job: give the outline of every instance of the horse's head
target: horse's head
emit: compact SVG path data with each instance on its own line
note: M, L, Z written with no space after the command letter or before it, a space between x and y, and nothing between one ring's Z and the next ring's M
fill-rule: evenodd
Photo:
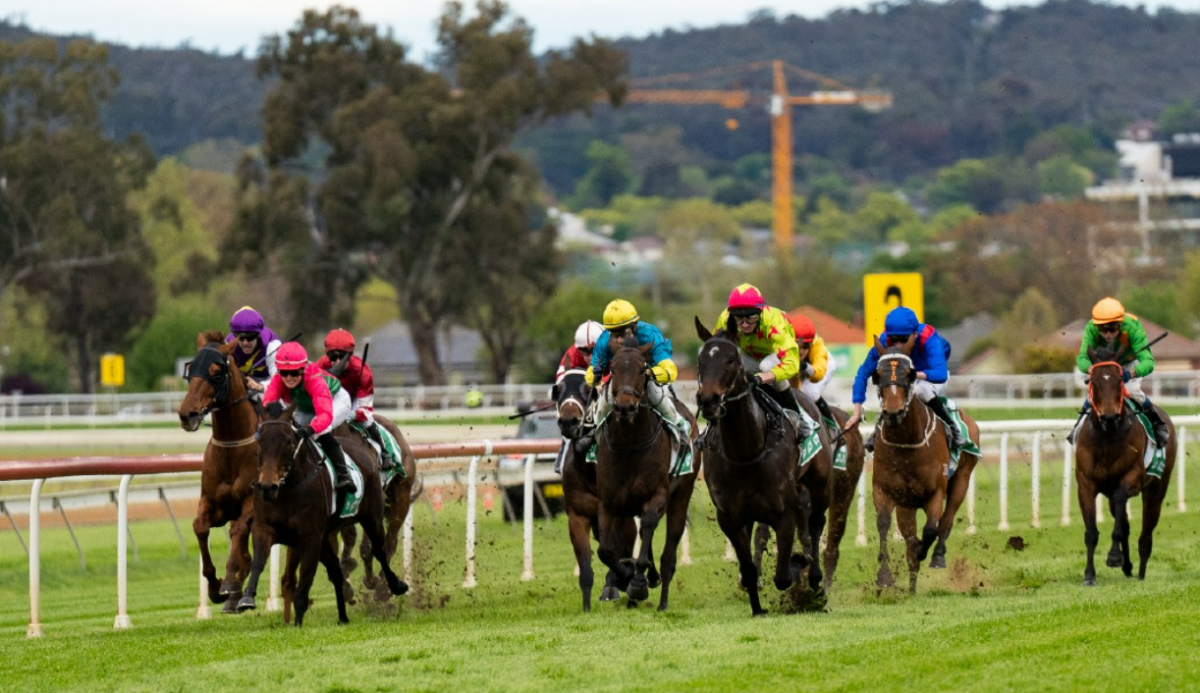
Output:
M305 447L293 420L295 403L284 411L268 411L267 417L259 425L255 436L258 442L258 459L256 484L266 500L275 500L288 476L297 465L299 456L305 454Z
M1123 368L1120 363L1125 354L1124 345L1115 352L1105 347L1089 347L1087 353L1092 365L1088 369L1088 398L1092 407L1092 411L1102 430L1108 431L1115 430L1125 413L1124 405L1125 391L1123 377Z
M916 338L915 334L902 344L886 348L878 338L875 339L875 347L880 356L875 372L872 377L878 388L881 410L880 418L886 423L897 424L905 417L915 392L913 388L917 372L910 357Z
M247 394L241 372L231 363L230 355L235 347L234 343L224 343L224 333L217 331L201 332L197 337L197 354L186 368L184 377L188 384L188 390L178 410L181 427L185 430L193 432L199 429L204 417L210 412L226 406L232 401Z
M653 344L640 345L634 336L624 338L620 347L612 346L613 354L610 367L611 376L610 385L613 401L614 412L618 419L632 422L645 397L649 378L652 377L647 358Z
M572 439L578 438L580 434L586 409L591 396L592 388L586 384L585 371L581 369L573 369L566 372L556 385L556 392L557 422L563 436Z
M710 421L718 421L725 413L725 404L731 397L735 399L749 392L749 385L736 343L729 338L724 329L711 334L697 316L695 322L698 336L704 341L698 357L698 381L697 404L704 417Z

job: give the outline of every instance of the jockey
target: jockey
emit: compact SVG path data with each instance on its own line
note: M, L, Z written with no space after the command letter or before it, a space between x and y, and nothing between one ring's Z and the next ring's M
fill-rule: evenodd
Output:
M328 333L324 341L325 353L316 363L316 367L333 375L338 379L342 387L350 396L355 421L361 424L368 435L381 449L380 465L383 470L391 470L395 461L383 442L381 433L373 417L374 405L374 384L373 375L368 365L359 357L354 355L355 343L353 336L349 331L342 329L334 329Z
M299 427L300 435L305 439L315 438L336 471L335 490L353 489L354 485L340 446L332 431L350 419L353 414L350 397L337 378L320 370L315 364L309 363L307 353L303 346L295 342L288 342L279 347L276 359L279 370L268 383L264 397L264 406L276 417L286 405L296 404L293 420Z
M724 330L733 336L741 353L743 367L752 374L751 379L785 409L800 413L802 409L796 397L797 393L789 381L801 371L799 351L792 325L781 310L768 306L757 288L749 284L741 284L731 291L726 308L718 317L714 330ZM801 438L806 438L811 431L806 429L798 432Z
M831 380L836 367L822 338L816 335L815 325L807 316L800 315L789 318L796 337L801 367L799 377L792 380L800 380L798 387L800 391L814 401L822 416L830 420L835 420L829 407L822 395Z
M568 347L561 360L555 378L555 383L558 384L568 370L583 370L588 368L591 363L593 350L597 340L604 331L604 327L595 321L589 320L579 325L575 333L573 346Z
M236 340L237 348L233 352L234 361L245 377L247 388L252 392L264 392L264 385L277 372L275 351L279 348L282 342L274 332L265 326L262 316L255 310L247 305L233 314L229 322L230 331L225 340L227 344Z
M1157 444L1165 448L1169 435L1169 429L1142 389L1142 379L1153 372L1155 365L1144 328L1137 316L1126 312L1122 304L1114 298L1105 297L1092 308L1092 318L1085 328L1076 364L1080 371L1087 374L1092 364L1088 354L1089 348L1107 348L1116 351L1123 347L1125 351L1121 363L1127 396L1136 402L1152 423ZM1079 419L1083 419L1091 409L1090 401L1085 401ZM1075 429L1068 438L1073 445Z
M654 377L648 381L647 395L651 404L664 419L682 433L685 443L689 431L687 420L675 409L674 398L668 387L678 376L678 368L674 362L671 341L664 336L659 328L649 323L641 322L636 308L627 300L617 299L609 303L603 314L603 326L605 330L595 341L590 365L585 374L585 380L589 386L596 387L598 395L592 419L593 427L607 416L613 405L610 391L602 382L609 369L611 360L610 341L633 335L641 345L652 344L648 357ZM581 436L577 444L577 449L587 450L592 445L592 435Z
M949 425L952 451L959 451L967 444L961 432L939 396L944 390L949 377L947 360L951 352L951 345L931 326L920 323L915 313L909 308L901 306L890 311L886 317L883 342L885 347L904 343L915 334L916 338L910 357L916 370L916 381L912 386L915 396L928 406L932 412ZM854 413L847 423L846 430L853 428L862 420L867 381L874 374L881 354L873 346L857 372L853 388ZM867 449L873 449L874 431L866 442Z

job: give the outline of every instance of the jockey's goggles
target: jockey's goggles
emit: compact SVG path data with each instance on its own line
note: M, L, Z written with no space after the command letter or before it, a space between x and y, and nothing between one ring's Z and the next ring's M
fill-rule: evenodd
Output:
M245 341L252 342L257 340L259 336L259 333L253 332L240 332L235 334L238 341Z
M289 370L279 370L278 372L280 376L285 378L296 377L300 377L303 373L305 369L291 369Z
M1114 334L1120 331L1120 323L1116 322L1106 323L1097 325L1097 329L1102 333L1109 334Z
M333 362L337 362L348 356L350 352L337 350L333 350L326 352L326 356Z
M912 335L910 334L899 335L893 334L886 335L886 338L888 347L906 342Z

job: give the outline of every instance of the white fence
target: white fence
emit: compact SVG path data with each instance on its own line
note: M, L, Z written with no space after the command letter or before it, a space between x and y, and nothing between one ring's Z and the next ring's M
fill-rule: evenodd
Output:
M522 580L535 580L533 557L533 513L536 455L557 448L558 441L510 440L422 446L417 457L461 457L466 460L465 479L458 476L459 468L424 477L425 485L459 482L466 487L466 521L463 589L476 587L475 553L477 525L476 503L481 461L496 454L524 453L524 540ZM1062 504L1059 525L1071 523L1072 448L1064 440L1073 422L1061 420L980 422L985 455L998 448L999 489L999 531L1009 531L1010 449L1013 439L1028 439L1030 446L1030 527L1042 527L1040 481L1043 450L1049 446L1049 434L1058 434L1053 445L1062 447ZM31 618L26 636L37 637L44 635L40 617L40 525L43 479L37 476L40 463L0 463L0 480L33 479L28 506L20 508L11 500L0 499L5 514L17 529L11 513L29 513L29 562ZM118 509L118 612L113 627L120 629L132 626L127 608L128 543L131 538L128 520L132 474L125 464L115 496ZM1200 426L1200 416L1175 417L1179 441L1174 476L1179 512L1186 511L1186 451L1188 428ZM173 473L198 469L200 458L194 455L147 460L139 474ZM856 545L866 547L866 473L858 483ZM403 528L403 556L406 581L412 582L413 520L411 512ZM279 609L279 585L278 551L272 553L267 610ZM968 535L976 532L976 476L972 476L966 506ZM202 574L199 579L199 606L195 617L207 619L211 615ZM81 469L86 462L99 470L92 474L109 474L113 470L104 471L104 458L79 462ZM690 563L687 532L681 545L681 565ZM155 488L160 499L166 500L164 488L179 488L179 484L162 484ZM65 494L54 497L54 507L64 513L61 501ZM456 445L468 455L450 455ZM1098 519L1102 519L1101 505L1097 508Z

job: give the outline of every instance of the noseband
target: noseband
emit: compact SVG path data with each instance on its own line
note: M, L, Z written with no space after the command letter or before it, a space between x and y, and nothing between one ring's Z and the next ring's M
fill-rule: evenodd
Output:
M562 418L564 410L567 405L573 405L579 409L579 414L582 418L586 413L587 409L587 403L584 399L582 394L574 393L564 393L556 403L556 412L559 419ZM580 376L585 372L580 369L572 369L564 373L564 381L567 376L579 374Z
M197 356L189 366L188 383L197 378L204 380L213 388L215 395L210 403L200 410L201 421L210 413L234 406L248 400L250 396L249 391L242 397L233 401L228 401L232 377L231 372L232 367L229 362L229 358L216 347L210 344L200 349ZM217 375L213 375L208 372L208 366L215 362L220 362L221 370Z
M292 457L293 465L291 465L280 474L278 484L282 487L285 483L287 478L294 467L294 464L304 446L305 439L301 439L298 444L295 445ZM259 424L259 430L268 425L285 425L289 426L293 433L293 437L295 437L296 428L293 422L280 419L265 420ZM260 444L258 455L257 467L260 472L262 468L262 448ZM258 439L258 434L257 432L254 439Z

